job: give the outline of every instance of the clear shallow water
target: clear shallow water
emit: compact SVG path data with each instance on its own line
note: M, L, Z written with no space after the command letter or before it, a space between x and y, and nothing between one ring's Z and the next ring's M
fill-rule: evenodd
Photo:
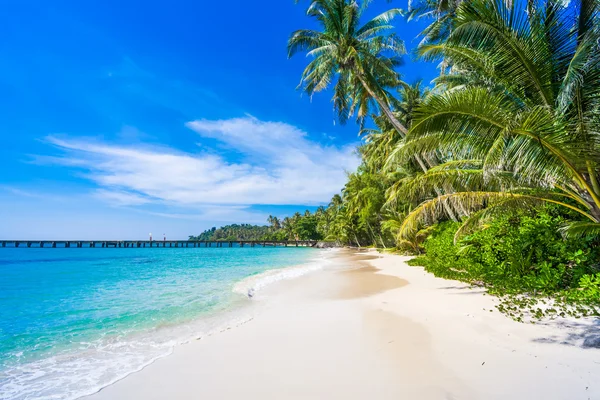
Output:
M216 326L217 316L245 299L232 291L236 283L245 278L274 269L306 263L320 254L318 250L303 248L110 248L0 249L0 399L69 399L93 392L171 352L174 345L206 333L211 323Z

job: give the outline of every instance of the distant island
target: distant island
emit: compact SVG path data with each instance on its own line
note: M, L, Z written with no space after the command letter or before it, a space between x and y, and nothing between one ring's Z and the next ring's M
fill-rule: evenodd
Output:
M213 241L260 240L278 241L293 240L321 240L325 238L326 234L323 223L324 217L326 210L321 206L315 213L311 213L308 209L304 214L296 213L291 217L286 217L281 220L277 217L273 216L268 217L268 225L236 224L226 225L218 228L213 227L196 236L190 235L188 241Z

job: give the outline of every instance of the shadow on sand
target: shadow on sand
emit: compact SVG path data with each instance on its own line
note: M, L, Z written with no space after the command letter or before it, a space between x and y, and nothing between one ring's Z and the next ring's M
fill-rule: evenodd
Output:
M544 337L536 338L532 341L539 343L556 343L586 348L596 348L600 349L600 318L592 319L588 319L580 321L564 320L555 320L540 322L539 324L560 328L560 334L549 335Z

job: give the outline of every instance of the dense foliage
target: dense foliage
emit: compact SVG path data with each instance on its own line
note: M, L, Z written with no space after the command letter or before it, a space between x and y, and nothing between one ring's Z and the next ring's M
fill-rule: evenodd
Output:
M203 232L197 236L189 236L189 241L224 241L247 240L273 240L277 241L296 240L318 240L322 238L318 228L319 220L320 216L323 212L323 208L319 208L315 213L311 213L307 210L304 215L297 213L290 217L286 217L282 220L273 216L269 216L268 221L269 225L234 224L224 226L219 228L213 227Z
M363 145L359 149L363 164L349 176L345 187L317 217L317 233L326 238L360 246L392 247L413 253L427 253L419 262L438 275L486 284L499 292L557 294L564 300L579 300L592 304L600 302L600 276L598 271L600 227L600 4L597 0L478 0L462 1L421 0L409 2L409 10L392 9L361 25L361 19L369 0L311 0L306 14L318 24L318 29L294 31L289 39L289 56L305 50L311 59L301 78L300 88L311 94L332 88L334 107L342 123L355 115L360 123ZM396 69L404 49L402 42L393 32L393 20L403 14L410 20L423 17L431 23L422 33L417 53L422 59L438 63L440 73L430 88L403 82Z
M441 205L463 209L468 216L463 222L461 232L466 232L499 215L518 209L527 209L540 204L555 204L578 213L581 220L568 223L564 231L570 236L600 235L600 186L597 179L600 156L600 66L598 1L583 0L566 3L557 1L520 1L480 0L461 3L455 11L450 33L436 43L424 43L418 51L424 58L444 61L447 65L437 82L436 89L415 112L415 119L406 143L396 149L395 158L411 158L415 152L438 157L445 167L429 171L418 178L407 194L426 201L411 211L403 223L403 231L408 232L435 219L442 212ZM432 196L434 188L444 187L444 194Z
M189 241L206 241L229 240L258 240L269 233L269 228L266 226L262 226L247 224L233 224L220 227L220 228L213 227L210 229L206 230L197 236L190 236Z
M413 263L422 264L438 275L456 279L472 281L484 281L497 288L518 289L525 288L532 292L546 293L564 289L579 288L579 283L584 276L600 272L600 267L597 262L600 250L592 240L563 239L557 229L566 222L562 216L542 211L535 215L521 214L498 217L484 229L462 238L455 244L453 239L459 224L451 222L445 222L438 225L432 234L424 242L426 255L416 258Z
M233 225L205 232L192 240L261 239L282 240L323 239L351 245L385 247L420 255L415 261L437 275L485 285L494 293L505 295L552 295L561 303L573 301L593 306L600 303L600 149L600 2L596 0L451 0L420 0L409 2L409 10L391 9L367 21L362 21L369 0L311 0L306 13L319 27L294 31L288 42L289 56L305 51L310 58L298 87L310 94L331 90L334 109L342 123L356 116L364 143L358 149L363 162L327 207L285 218L269 217L269 226ZM417 56L438 64L440 73L431 87L403 82L397 69L405 48L392 23L399 16L429 19L430 25L421 33ZM503 310L510 314L514 303Z
M600 303L600 267L599 261L600 249L595 240L563 239L558 230L567 221L554 210L542 210L536 214L520 213L498 217L484 229L462 238L455 244L454 237L461 224L448 221L437 225L430 236L423 243L425 254L410 261L410 265L420 265L438 276L487 286L491 293L504 296L527 292L531 296L545 296L554 295L563 305L575 302L593 307L579 309L580 314L596 313L595 307ZM533 308L531 315L544 316L541 309ZM499 306L504 312L508 303ZM555 308L550 308L551 312L560 312ZM537 305L534 300L527 305Z
M372 116L373 128L364 129L363 164L356 173L350 175L340 202L332 201L336 217L341 213L347 217L325 233L347 242L383 245L393 236L396 243L415 247L419 233L424 227L445 219L463 222L457 235L470 232L496 216L549 203L577 213L564 228L564 233L575 236L587 236L600 234L600 185L598 181L600 114L600 44L599 3L594 0L565 1L504 0L442 1L425 0L412 2L407 13L409 18L435 17L423 34L418 53L423 59L440 62L440 73L432 90L424 90L419 83L411 86L402 81L395 68L404 49L401 40L391 31L393 19L402 14L402 10L392 9L361 25L360 20L368 3L351 0L312 0L306 14L320 25L319 30L299 30L292 33L288 48L290 56L305 50L312 59L302 75L300 87L311 95L332 86L334 106L343 122L354 113L363 124L367 116Z

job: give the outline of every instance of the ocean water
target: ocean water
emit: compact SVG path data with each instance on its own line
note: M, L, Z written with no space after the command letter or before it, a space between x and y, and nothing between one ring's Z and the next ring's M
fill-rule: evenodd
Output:
M176 345L205 335L227 323L233 324L234 311L249 301L244 294L279 279L296 276L319 267L321 251L307 247L224 248L0 248L0 399L74 399L94 392L170 353ZM296 267L278 271L274 270L292 266Z

